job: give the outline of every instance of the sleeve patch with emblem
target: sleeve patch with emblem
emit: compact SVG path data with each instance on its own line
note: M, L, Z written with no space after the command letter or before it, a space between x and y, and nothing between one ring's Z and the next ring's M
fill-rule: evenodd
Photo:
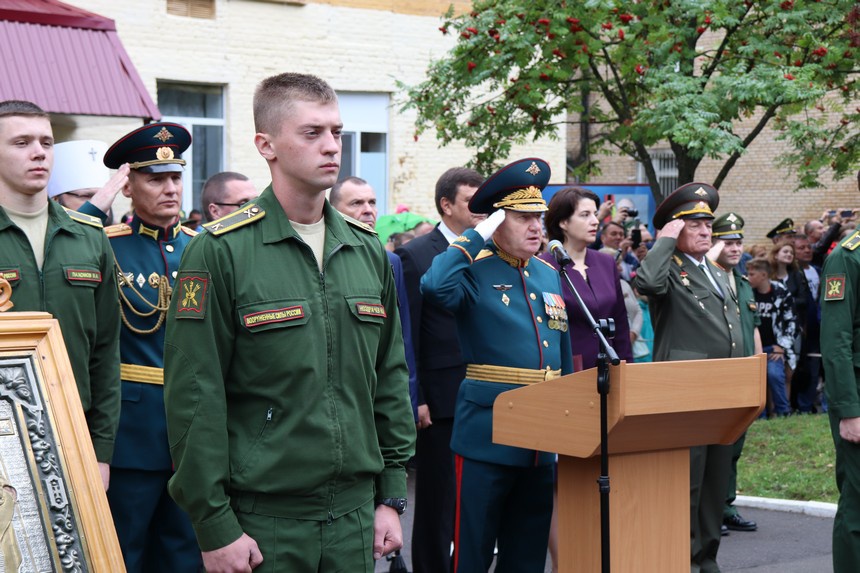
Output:
M824 301L830 301L843 300L845 293L845 275L841 274L836 275L827 275L825 279L824 288Z
M356 303L356 311L359 315L378 316L383 318L387 317L386 311L384 306L380 304L364 303Z
M176 319L187 318L204 319L206 309L205 305L209 279L208 273L195 273L193 274L186 274L179 277L176 284L177 286L174 296L177 302L176 313Z

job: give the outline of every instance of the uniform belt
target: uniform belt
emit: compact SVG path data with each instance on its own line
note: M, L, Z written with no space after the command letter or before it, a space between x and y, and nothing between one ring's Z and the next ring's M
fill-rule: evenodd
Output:
M127 381L151 384L160 385L164 385L164 378L163 369L154 367L121 363L120 367L121 379Z
M466 377L471 379L492 382L515 384L533 384L560 377L562 370L538 370L482 364L466 364Z

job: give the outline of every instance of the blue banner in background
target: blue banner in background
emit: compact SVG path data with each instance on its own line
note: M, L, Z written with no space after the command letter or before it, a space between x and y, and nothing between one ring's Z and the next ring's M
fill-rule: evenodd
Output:
M650 187L646 184L594 184L583 183L579 184L548 184L543 191L543 197L548 203L554 194L563 188L575 186L587 189L598 195L604 202L610 195L614 200L616 207L623 198L632 202L635 209L639 211L638 219L649 228L652 233L654 232L651 222L656 209L656 205L652 195Z

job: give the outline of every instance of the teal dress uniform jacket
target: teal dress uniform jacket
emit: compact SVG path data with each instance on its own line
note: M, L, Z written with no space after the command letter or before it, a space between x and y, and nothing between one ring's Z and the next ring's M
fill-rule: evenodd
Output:
M177 224L166 229L151 226L135 216L129 225L115 225L106 229L116 257L118 269L122 274L120 282L121 309L124 317L120 337L120 351L122 364L163 369L165 329L162 312L153 312L153 305L157 305L163 281L173 285L183 251L195 233ZM150 470L171 470L172 466L168 445L163 386L122 379L122 407L113 465L120 468ZM138 333L133 330L148 331L158 326L152 333ZM138 316L135 311L149 316Z
M41 311L51 313L60 324L97 460L108 464L111 460L119 415L119 309L116 297L116 278L114 272L114 258L100 223L84 215L72 212L70 217L59 204L48 202L48 221L42 270L37 267L31 246L24 232L17 228L0 207L0 276L11 282L13 311Z
M549 315L546 294L555 306L553 312L564 310L559 274L549 265L536 257L529 259L524 267L513 265L499 255L499 249L491 242L483 252L484 241L476 231L469 229L443 253L437 256L422 280L421 291L427 299L450 310L456 317L464 361L468 364L483 364L537 370L560 370L564 374L572 373L572 354L566 318L562 322ZM552 454L492 443L492 407L497 395L520 386L465 378L459 389L451 447L458 454L477 461L524 467L550 464L555 460ZM563 324L563 330L551 328Z

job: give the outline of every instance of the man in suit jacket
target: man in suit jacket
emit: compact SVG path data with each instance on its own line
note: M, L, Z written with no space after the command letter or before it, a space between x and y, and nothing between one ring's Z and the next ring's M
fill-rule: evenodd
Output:
M447 170L436 183L435 203L442 222L432 231L410 241L395 251L402 261L412 325L412 336L418 372L418 439L416 449L416 470L415 510L412 541L413 573L433 573L450 571L450 546L453 539L455 496L454 458L450 446L456 396L465 372L454 316L450 311L424 300L420 292L420 280L436 256L446 250L449 244L468 228L472 228L485 217L470 212L467 205L484 178L471 169L458 167Z
M652 249L642 262L633 285L649 299L655 333L654 361L708 359L739 357L744 355L743 331L738 304L732 296L726 273L704 256L711 247L713 213L719 202L717 190L708 184L689 183L676 190L656 209L653 223L661 232ZM691 572L719 573L716 557L720 542L723 511L731 464L732 446L706 445L691 448Z

